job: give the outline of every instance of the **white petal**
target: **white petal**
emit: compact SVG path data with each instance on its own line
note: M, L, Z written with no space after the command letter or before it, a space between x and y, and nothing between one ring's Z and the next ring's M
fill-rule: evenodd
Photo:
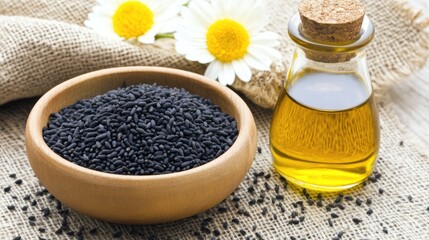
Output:
M247 65L248 65L253 68L258 69L256 70L266 71L270 70L269 65L270 65L270 61L267 62L265 58L265 60L266 61L262 60L256 58L250 54L247 54L243 59Z
M249 82L252 74L250 69L248 65L242 60L234 60L236 61L232 61L232 66L235 72L239 79L245 82Z
M215 57L208 52L207 49L202 49L204 50L195 51L189 52L191 53L186 54L186 59L190 60L191 61L197 61L200 63L205 64L213 61L214 59L215 61Z
M279 42L278 43L279 35L276 33L267 31L265 32L260 32L252 36L251 36L250 40L251 44L263 45L264 46L269 47L273 47L278 46Z
M204 75L209 78L215 80L217 79L219 75L223 68L221 63L218 61L214 61L210 63L207 68Z
M223 68L219 75L219 82L223 84L224 85L232 85L235 79L235 75L234 70L231 63L223 63Z
M267 57L272 60L277 60L282 58L281 54L278 51L273 48L267 47L265 47L261 45L250 45L248 48L248 52L257 58L265 58Z

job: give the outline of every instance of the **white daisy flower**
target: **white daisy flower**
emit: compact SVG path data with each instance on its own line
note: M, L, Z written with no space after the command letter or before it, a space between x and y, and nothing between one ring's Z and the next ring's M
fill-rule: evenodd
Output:
M88 20L84 21L85 26L93 29L102 35L119 39L134 40L136 39L140 42L149 44L154 43L156 35L160 33L170 33L175 31L175 26L178 14L183 4L187 2L182 0L97 0L98 4L93 8L92 12L88 15Z
M176 51L181 54L185 55L185 58L192 61L197 61L204 64L210 63L205 72L205 76L213 79L217 79L224 85L231 85L235 79L235 75L244 82L250 81L252 73L250 68L261 70L269 70L272 62L281 58L281 55L274 47L278 45L278 35L272 32L262 31L269 21L264 6L264 0L248 0L244 1L234 0L212 0L209 2L202 0L192 0L187 7L182 10L175 35L176 41Z

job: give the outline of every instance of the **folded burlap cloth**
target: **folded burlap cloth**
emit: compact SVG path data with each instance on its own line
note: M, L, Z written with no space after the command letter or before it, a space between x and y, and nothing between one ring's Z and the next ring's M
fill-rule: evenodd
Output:
M429 239L429 167L428 152L419 146L419 141L402 126L394 114L390 111L388 98L383 96L383 92L391 83L399 80L424 64L428 57L429 37L423 30L429 24L419 14L406 7L404 3L392 0L366 0L367 13L376 25L376 37L368 49L368 62L375 90L378 94L379 109L382 129L380 156L376 168L382 178L372 177L367 184L344 193L344 198L339 198L334 194L323 194L322 207L311 203L319 201L314 193L310 192L311 202L299 190L289 185L286 190L284 183L273 170L268 145L268 135L271 112L250 103L258 128L258 144L262 151L257 154L251 170L234 194L215 207L194 217L171 223L148 226L122 226L96 220L78 214L73 211L59 211L55 200L43 192L29 165L24 148L24 132L26 118L35 100L24 100L12 102L0 107L0 239L10 239L19 235L26 239L35 239L39 236L48 239L61 239L74 238L82 233L86 239L111 239L113 235L133 239L147 238L168 239L209 239L219 234L219 239L259 239L308 239L331 239L343 230L343 239ZM103 38L82 25L95 1L68 0L64 1L42 0L0 0L0 105L15 99L41 95L55 85L80 74L103 68L131 65L151 65L171 67L203 73L205 67L195 63L189 62L174 52L171 40L157 42L156 46L136 46ZM297 9L298 0L267 0L271 18L269 29L282 34L280 49L284 56L281 62L276 63L269 72L255 72L252 81L247 85L237 80L232 87L262 107L272 107L284 78L293 47L287 35L287 22ZM55 233L61 226L65 217L69 227L59 235ZM50 208L50 216L43 217L42 208ZM255 184L254 173L264 173ZM14 182L18 179L24 180L20 186ZM29 221L29 216L35 216L36 221ZM89 232L95 228L98 232L94 235ZM251 185L255 188L254 192L247 190ZM27 193L31 195L30 200L25 200ZM8 175L15 173L16 179ZM333 204L336 199L341 205ZM372 208L372 215L366 212ZM298 201L303 201L302 207Z

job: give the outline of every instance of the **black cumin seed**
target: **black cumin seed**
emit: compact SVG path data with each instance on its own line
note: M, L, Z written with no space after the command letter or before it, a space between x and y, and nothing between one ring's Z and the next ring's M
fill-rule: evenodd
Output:
M408 196L407 197L407 198L409 202L413 202L413 199L411 195L410 195Z
M14 173L8 175L10 176L8 177L12 178L16 178L16 174Z
M218 229L214 229L216 230L213 230L213 235L216 236L220 236L221 234L219 230Z
M69 231L65 233L69 236L74 236L75 234L75 232L73 231Z
M307 202L309 206L315 205L314 204L314 200L310 199L308 199Z
M265 215L266 215L268 211L267 208L268 207L263 207L262 209L262 213L260 214ZM428 209L428 211L429 211L429 210Z
M239 231L242 236L245 236L246 235L246 231L244 229L240 229Z
M261 147L258 146L257 149L258 153L262 153L262 151Z
M337 236L336 236L331 239L333 240L337 240L341 239Z
M11 188L11 186L8 186L3 189L3 190L5 193L10 192Z
M328 225L331 227L333 227L333 224L331 219L330 218L326 221L328 221Z
M251 199L249 202L250 207L251 206L256 204L256 200L255 199Z
M28 207L29 206L24 206L20 209L23 211L27 211Z
M41 240L47 240L47 239L39 236L38 239Z
M30 205L33 206L37 205L37 201L35 200L33 200Z
M123 233L122 231L118 230L119 231L115 231L112 235L114 238L118 238L122 237Z
M254 187L252 186L251 186L247 188L247 191L250 193L254 193L255 191Z
M335 200L335 203L340 203L342 201L343 197L342 196L338 196Z
M348 195L344 197L346 201L352 201L353 199L353 197Z
M318 200L316 204L318 207L323 207L323 204L321 200Z
M233 118L225 113L217 106L212 104L210 100L194 95L182 89L143 84L117 89L90 99L80 101L51 115L48 124L43 130L44 139L51 148L66 159L76 164L90 169L114 174L133 175L147 175L164 174L187 170L204 164L220 156L234 143L238 133L237 124ZM132 146L136 149L127 150L128 146ZM171 155L175 157L165 157Z
M338 218L339 216L335 213L331 213L331 217L334 218Z
M340 210L344 210L345 208L343 204L342 203L338 203L337 206Z
M373 212L374 211L370 208L369 208L366 213L368 214L366 215L371 215Z
M22 239L20 235L19 235L15 237L14 236L13 240L21 240Z
M35 216L32 215L28 217L28 220L32 221L36 221L36 220Z
M381 188L379 188L379 191L378 189L379 194L383 194L384 192L385 191Z
M24 182L20 179L17 179L15 182L15 184L20 185Z
M388 231L386 227L383 227L382 231L386 234L388 234Z
M369 179L368 180L373 183L377 182L377 178L375 176L371 176L367 178Z
M358 224L362 222L362 220L358 218L353 218L352 221L356 224Z
M367 205L371 205L372 203L372 199L370 198L368 198L366 202Z
M12 199L17 200L18 198L18 197L14 195L13 194Z
M92 236L93 235L97 234L97 228L91 228L93 229L89 230L89 232Z
M23 199L24 200L28 201L28 199L29 201L31 196L28 194L24 196Z
M303 222L305 220L305 216L300 216L299 219L300 222Z
M271 174L269 173L268 173L263 177L267 180L269 180L271 178Z
M44 217L46 217L50 215L50 209L46 207L44 208L41 209L41 210Z
M290 240L296 240L296 238L294 236L290 236Z
M39 232L43 233L47 230L45 228L41 227L38 228Z
M222 225L224 229L227 229L228 227L228 223L227 222L223 222Z
M278 200L284 200L284 196L282 195L277 195L274 197Z
M239 219L235 218L233 218L232 221L233 223L238 224L240 223Z
M255 234L256 238L262 240L263 239L262 235L258 232L255 232Z
M360 198L356 198L355 202L357 206L361 206L362 204L362 200Z
M15 210L16 209L14 205L8 205L7 208L9 210Z
M399 146L403 146L404 144L403 140L402 142L401 140L399 143Z
M240 198L235 196L235 197L232 198L232 201L235 202L239 202L240 200Z
M60 228L56 230L55 233L57 235L61 235L63 232L64 231Z
M219 213L223 213L227 212L228 209L224 207L218 207L218 209L217 209Z
M341 232L338 232L337 236L340 238L342 238L342 236L343 236L345 232L343 231L339 231Z

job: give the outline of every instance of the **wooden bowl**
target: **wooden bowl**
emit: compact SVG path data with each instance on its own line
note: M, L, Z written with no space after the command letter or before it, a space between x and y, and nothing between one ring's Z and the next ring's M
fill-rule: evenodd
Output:
M219 84L200 75L184 71L166 68L154 67L122 67L96 71L76 77L57 86L48 92L36 103L29 116L26 128L26 145L28 157L33 170L40 181L57 199L79 213L95 218L117 223L136 224L148 224L172 221L191 216L206 210L216 205L233 192L247 173L252 163L256 150L256 129L253 117L249 109L243 100L231 90ZM150 176L132 176L111 174L95 171L79 166L64 159L52 151L45 142L42 135L42 130L47 124L50 114L74 103L79 100L96 96L125 85L133 85L142 83L154 83L167 86L184 88L190 92L210 99L224 111L235 118L239 131L238 137L232 146L223 154L210 162L198 167L182 172Z

